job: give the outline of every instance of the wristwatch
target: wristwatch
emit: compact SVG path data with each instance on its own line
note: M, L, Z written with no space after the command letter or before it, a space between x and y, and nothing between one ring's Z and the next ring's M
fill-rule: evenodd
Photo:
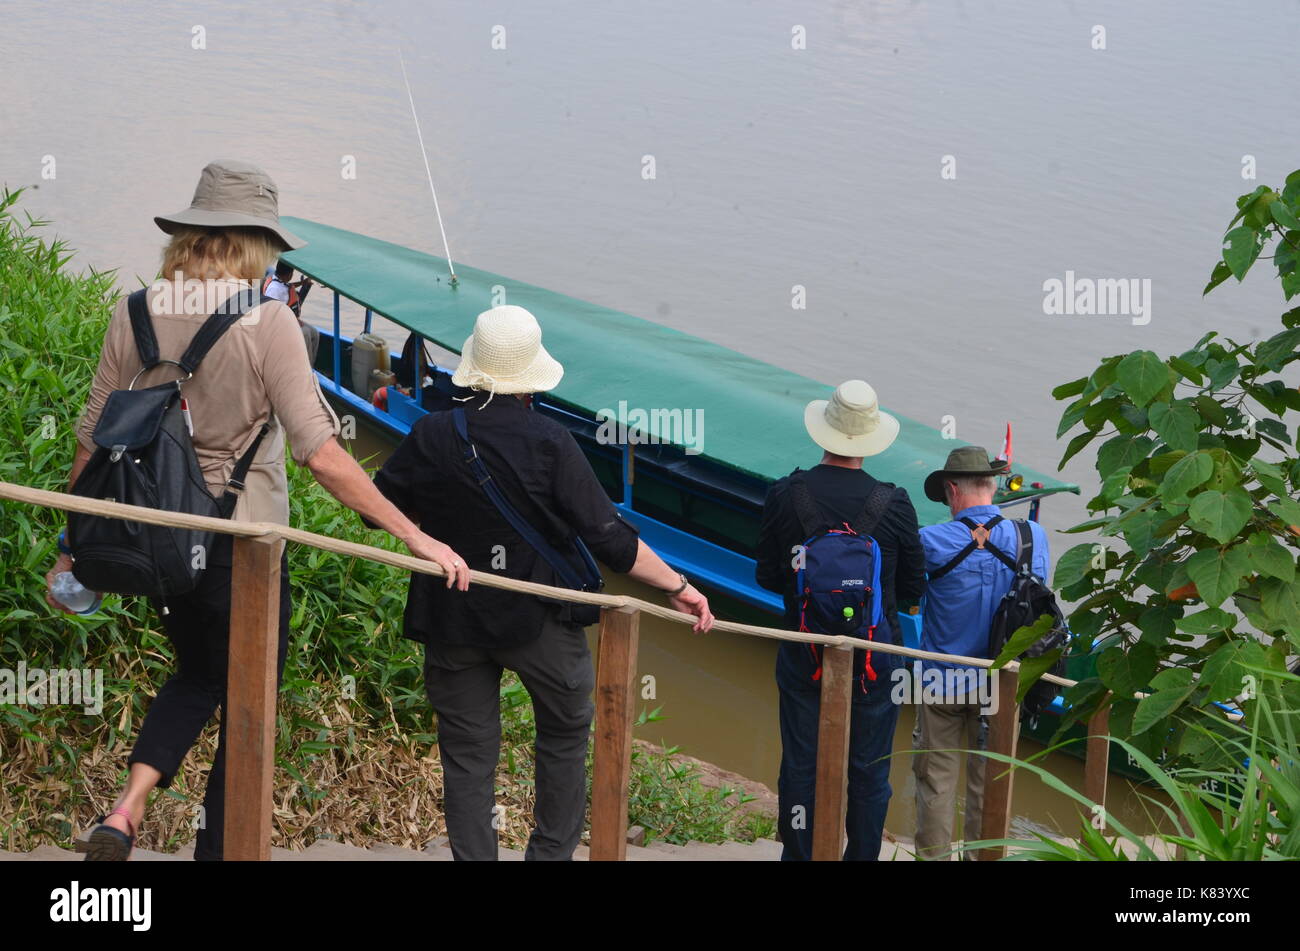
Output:
M690 582L684 574L679 573L679 577L681 581L681 585L677 588L666 592L669 597L674 597L682 593L690 584Z

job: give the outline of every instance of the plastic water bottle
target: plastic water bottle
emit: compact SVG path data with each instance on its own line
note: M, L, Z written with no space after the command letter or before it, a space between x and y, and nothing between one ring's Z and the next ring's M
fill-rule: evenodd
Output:
M103 600L103 596L85 588L70 571L64 571L55 576L51 591L56 600L73 612L82 615L89 615L97 612Z

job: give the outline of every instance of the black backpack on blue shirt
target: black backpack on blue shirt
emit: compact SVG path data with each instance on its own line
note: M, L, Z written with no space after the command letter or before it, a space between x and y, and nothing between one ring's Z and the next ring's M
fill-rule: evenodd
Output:
M987 656L995 660L1016 631L1035 622L1046 613L1054 620L1046 634L1018 656L1018 660L1037 657L1060 648L1060 654L1048 672L1064 677L1069 631L1054 594L1043 579L1033 572L1034 541L1030 524L1022 518L1011 521L1017 532L1017 550L1014 559L1002 551L990 541L990 530L1005 519L998 514L982 525L967 516L959 519L971 532L972 540L948 562L928 575L931 582L943 577L977 549L986 550L1014 572L1011 585L998 604L993 616L988 637ZM1032 722L1060 694L1060 685L1039 679L1027 692L1022 705L1025 714Z

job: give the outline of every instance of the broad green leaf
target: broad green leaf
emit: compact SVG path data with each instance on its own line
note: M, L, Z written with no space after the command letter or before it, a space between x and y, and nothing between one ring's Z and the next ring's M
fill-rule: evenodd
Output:
M1147 456L1154 444L1154 440L1146 436L1132 436L1122 435L1111 438L1099 448L1096 467L1100 475L1105 477L1122 468L1131 468Z
M1258 344L1255 350L1255 359L1256 363L1270 370L1279 371L1287 360L1296 356L1297 347L1300 347L1300 326L1283 331Z
M1087 383L1087 377L1084 377L1058 386L1051 391L1051 394L1054 399L1060 400L1075 396L1083 392Z
M1300 220L1284 201L1273 201L1268 207L1272 219L1278 224L1285 228L1295 230L1300 228Z
M1209 292L1222 283L1233 273L1224 261L1218 261L1214 267L1210 278L1203 290L1203 296L1207 295Z
M1156 670L1158 654L1150 644L1140 642L1127 647L1115 646L1101 652L1097 659L1097 670L1102 682L1120 698L1130 697L1135 693L1145 690Z
M1201 601L1212 607L1218 607L1236 592L1247 567L1244 554L1235 548L1226 553L1210 547L1196 552L1186 560L1188 575L1196 585Z
M1227 416L1222 405L1211 396L1203 394L1196 397L1193 401L1197 410L1207 421L1216 426L1222 427L1228 424Z
M1224 239L1223 260L1240 283L1258 256L1263 245L1262 237L1255 229L1243 225L1233 229L1226 234Z
M1117 369L1117 380L1137 406L1146 406L1169 382L1169 369L1155 353L1145 350L1131 352L1121 360Z
M1184 457L1173 465L1166 474L1161 484L1161 493L1166 499L1175 500L1184 499L1189 491L1207 481L1213 473L1213 461L1209 454L1203 451L1197 451Z
M1260 584L1260 605L1265 614L1290 632L1300 632L1300 586L1273 578L1265 578Z
M1058 464L1058 469L1062 468L1066 462L1089 444L1096 436L1098 432L1092 431L1089 431L1078 434L1072 438Z
M1188 510L1189 522L1193 528L1222 543L1226 543L1237 535L1251 517L1252 503L1246 492L1238 487L1224 492L1209 489L1198 494L1192 499Z
M1162 722L1178 708L1191 692L1190 686L1157 691L1141 700L1134 715L1132 730L1135 735L1143 733L1158 723Z
M1058 559L1053 579L1053 587L1058 588L1065 587L1078 581L1093 567L1092 563L1096 553L1097 546L1093 544L1080 544L1069 549Z
M1284 477L1280 468L1262 459L1257 457L1250 460L1250 465L1260 483L1275 494L1281 497L1286 497L1288 492Z
M1027 658L1021 662L1018 680L1017 703L1023 702L1025 696L1030 688L1041 678L1042 674L1049 672L1060 656L1062 652L1060 648L1056 648L1037 657Z
M1264 533L1258 533L1251 538L1251 543L1245 546L1245 552L1251 569L1263 576L1275 578L1288 584L1295 580L1296 559L1288 550ZM1254 540L1261 537L1265 540L1259 544Z
M1166 514L1156 509L1143 509L1121 518L1118 523L1125 540L1133 551L1140 557L1145 556L1155 544L1158 526L1167 518Z
M1149 417L1151 425L1169 447L1190 452L1196 448L1199 417L1197 411L1188 403L1181 400L1172 403L1158 402L1150 406Z
M1176 627L1180 630L1196 635L1209 634L1218 631L1230 629L1234 622L1234 617L1227 612L1217 608L1209 608L1176 620Z
M1142 633L1141 640L1155 647L1161 646L1170 634L1174 633L1175 627L1174 619L1178 609L1168 605L1152 605L1145 609L1139 617L1137 624Z
M1289 525L1300 525L1300 504L1290 497L1282 497L1268 502L1267 508Z
M1181 689L1190 686L1193 680L1191 668L1175 666L1164 668L1153 677L1150 683L1153 690Z

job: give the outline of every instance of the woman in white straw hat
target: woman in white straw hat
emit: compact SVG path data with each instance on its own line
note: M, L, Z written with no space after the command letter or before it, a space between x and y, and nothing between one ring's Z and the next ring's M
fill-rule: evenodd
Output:
M664 591L672 607L696 616L695 631L707 631L714 621L706 598L686 578L666 565L619 515L570 432L554 418L530 411L532 394L552 389L562 380L563 368L542 346L542 330L529 310L505 305L479 314L452 381L475 391L459 409L425 414L376 476L375 484L395 505L424 524L435 524L473 569L575 589L594 580L584 572L578 540L606 567ZM592 622L571 604L482 586L456 598L417 575L410 582L404 634L425 644L425 687L438 719L438 740L444 772L445 813L450 846L456 859L496 860L494 782L500 743L499 689L502 669L517 671L533 701L537 731L535 827L524 858L561 861L571 858L582 832L585 808L585 759L592 714L593 669L582 625Z
M449 585L465 591L469 578L456 551L430 537L378 492L357 463L337 442L338 422L315 382L295 315L284 303L269 301L251 308L220 337L184 385L195 451L208 489L216 498L225 494L238 455L252 459L231 517L237 520L289 523L285 438L297 463L308 467L322 485L340 501L404 541L413 554L439 563ZM203 169L190 207L154 220L170 239L163 252L162 276L138 299L121 298L112 316L86 406L78 427L71 481L75 482L96 448L92 436L111 393L126 388L143 368L128 310L153 329L161 363L139 376L142 387L177 379L174 366L210 313L243 291L256 290L266 270L281 252L304 244L279 223L277 186L262 169L241 161L214 161ZM130 853L152 789L168 787L186 755L225 697L231 596L231 536L219 534L196 590L168 598L160 622L175 651L177 670L153 699L130 757L128 781L113 808L89 834L87 860L125 860ZM225 716L208 782L194 858L209 861L222 858L224 814ZM283 668L292 611L287 561L282 549L280 564L279 665ZM60 537L61 556L46 579L71 568L70 549ZM48 594L51 606L67 610Z
M843 634L902 644L896 614L900 604L919 601L925 584L924 563L915 510L905 490L876 480L863 469L863 459L886 451L899 435L899 420L880 409L874 388L862 380L850 380L837 387L829 398L808 403L803 419L810 438L824 451L819 466L798 470L772 484L765 502L756 555L758 584L783 596L787 628L824 634ZM889 759L899 711L891 699L892 675L899 663L895 654L856 649L852 666L854 678L848 780L845 860L875 860L879 854L889 797ZM776 663L782 755L778 784L780 834L784 860L810 860L820 700L821 653L811 645L782 641ZM845 544L839 555L822 561L836 569L827 587L842 598L828 598L837 605L854 585L864 590L876 567L880 572L880 589L865 596L881 609L880 631L869 624L873 613L846 607L836 630L819 621L821 603L801 600L820 580L805 573L805 593L797 589L796 569L818 563L820 539L831 535ZM869 560L864 546L844 541L851 535L868 536L876 542Z

